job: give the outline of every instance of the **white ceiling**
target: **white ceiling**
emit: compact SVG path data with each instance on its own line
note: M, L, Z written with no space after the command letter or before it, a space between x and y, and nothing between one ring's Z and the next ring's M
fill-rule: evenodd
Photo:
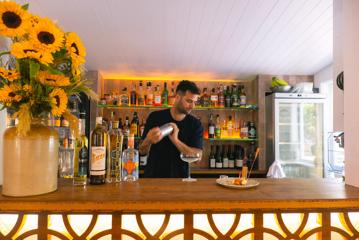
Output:
M30 0L30 12L55 19L64 30L77 32L83 40L87 49L87 70L100 70L106 79L118 75L135 75L139 76L178 75L184 76L205 75L217 78L245 78L254 74L295 74L312 75L331 63L333 59L333 0L101 0Z

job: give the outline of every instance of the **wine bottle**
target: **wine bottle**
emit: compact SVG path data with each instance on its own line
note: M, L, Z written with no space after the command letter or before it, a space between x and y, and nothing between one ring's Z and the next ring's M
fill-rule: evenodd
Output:
M223 167L222 157L221 154L220 147L218 144L216 147L216 168L218 169L222 169Z
M136 106L137 102L137 95L136 90L136 86L135 83L132 87L132 89L130 95L130 105L132 106Z
M161 95L162 105L164 106L168 106L168 93L167 86L167 82L164 82L164 87Z
M223 148L222 155L223 153L222 158L223 168L228 168L229 166L229 161L227 153L227 146L225 145L223 145Z
M79 128L80 136L76 141L75 152L74 169L74 173L73 184L76 185L86 185L87 183L88 163L89 165L88 152L88 140L86 136L85 129L85 125L86 121L85 116L86 118L85 113L81 112L80 115Z
M213 169L216 168L216 160L214 150L214 145L211 145L211 149L209 157L209 168Z
M208 128L208 138L213 139L215 136L215 125L213 121L213 116L214 115L210 114Z
M230 169L234 169L235 167L235 157L234 150L231 145L230 147L229 145L228 150L228 155L229 161L228 159L229 164L228 162L228 166Z

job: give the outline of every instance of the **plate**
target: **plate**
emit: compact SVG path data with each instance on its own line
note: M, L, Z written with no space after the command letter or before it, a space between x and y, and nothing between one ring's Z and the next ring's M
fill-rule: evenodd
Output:
M216 183L222 186L230 188L242 189L246 189L255 187L259 185L259 182L257 180L251 179L247 179L247 184L243 185L237 185L233 184L233 180L237 178L218 178L220 179L216 179Z

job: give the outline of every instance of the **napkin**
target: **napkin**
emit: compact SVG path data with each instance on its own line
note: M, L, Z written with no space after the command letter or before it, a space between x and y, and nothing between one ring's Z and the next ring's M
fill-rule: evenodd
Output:
M282 167L279 161L275 160L269 168L267 175L267 177L272 178L284 178L286 177Z

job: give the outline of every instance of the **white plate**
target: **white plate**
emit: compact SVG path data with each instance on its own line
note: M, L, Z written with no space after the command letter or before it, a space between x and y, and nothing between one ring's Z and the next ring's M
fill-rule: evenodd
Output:
M243 189L251 188L255 187L259 185L259 182L257 180L251 179L247 179L247 184L243 185L237 185L233 184L233 180L237 178L218 178L220 179L216 179L216 183L222 186L230 188Z

